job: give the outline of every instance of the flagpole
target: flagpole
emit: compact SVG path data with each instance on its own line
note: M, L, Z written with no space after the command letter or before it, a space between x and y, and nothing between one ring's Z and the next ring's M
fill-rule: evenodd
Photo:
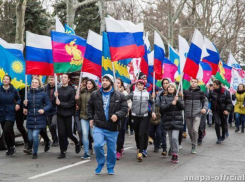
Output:
M57 79L57 74L55 72L54 76L55 80L55 91L56 93L58 89L57 84L58 86Z
M27 100L27 75L25 73L25 100Z
M112 62L113 72L114 80L115 86L116 91L117 89L116 78L115 71L114 62Z
M182 88L182 83L183 73L182 73L180 81L181 81L178 88L176 95L177 96L178 96L181 86Z
M80 73L79 82L76 95L79 95L80 87L81 87L82 75L82 70Z
M155 94L155 70L153 73L153 94ZM155 97L154 96L153 101L155 101L156 94Z

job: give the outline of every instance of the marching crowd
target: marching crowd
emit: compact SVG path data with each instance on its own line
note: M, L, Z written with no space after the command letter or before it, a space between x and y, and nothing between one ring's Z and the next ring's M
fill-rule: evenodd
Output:
M137 82L126 87L120 78L115 79L110 75L106 74L101 79L101 88L99 88L95 81L86 77L82 81L81 88L74 85L69 85L70 79L70 75L66 74L61 75L61 84L55 88L55 81L54 77L48 77L48 84L44 87L38 75L33 75L31 85L28 90L26 101L25 98L25 89L18 91L11 85L11 76L5 75L3 79L3 84L0 88L0 121L4 134L7 147L6 157L15 155L15 143L13 127L15 122L19 131L21 132L25 144L23 151L28 154L32 154L33 159L38 159L39 135L44 139L44 151L47 152L51 147L60 146L60 152L58 159L66 158L66 153L69 143L69 138L75 145L75 152L80 153L82 145L84 150L82 159L90 159L91 152L95 152L98 165L94 172L99 175L106 162L106 166L109 174L114 174L114 168L116 161L121 159L124 149L125 134L130 130L130 134L135 135L136 146L137 150L136 156L137 160L141 162L148 155L147 151L148 145L151 141L154 145L154 152L161 150L161 156L171 155L173 163L179 163L179 150L181 146L182 139L187 137L186 131L188 128L188 133L190 137L192 145L190 152L195 155L198 144L202 146L202 141L205 135L206 120L209 127L215 124L215 129L217 137L216 144L221 144L229 135L228 128L228 124L232 125L234 115L237 127L235 133L240 131L244 134L245 111L244 105L245 99L245 90L243 84L239 84L237 91L232 94L223 86L219 80L214 80L213 83L208 85L206 93L200 90L197 79L191 79L190 84L190 88L182 93L178 91L178 86L165 77L162 81L162 87L153 89L151 84L147 83L147 77L143 73L139 73ZM105 157L103 146L107 144L107 160ZM47 126L50 132L52 140L52 145L47 132ZM167 148L167 134L169 138L169 145ZM26 120L26 128L24 125L24 120ZM78 93L75 89L80 89Z

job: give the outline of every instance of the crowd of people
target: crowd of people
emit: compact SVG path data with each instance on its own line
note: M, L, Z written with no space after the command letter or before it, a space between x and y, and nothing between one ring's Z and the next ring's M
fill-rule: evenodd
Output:
M75 153L79 154L83 145L84 152L81 158L85 160L90 158L90 156L94 151L98 165L94 172L99 175L106 162L108 174L114 174L114 168L116 160L120 160L123 155L124 149L125 134L130 130L130 134L135 135L136 149L136 159L141 162L148 155L147 150L149 142L153 143L155 152L161 151L162 157L172 156L171 160L174 164L179 162L179 149L181 149L182 139L187 137L186 133L187 129L192 145L189 153L196 154L196 148L201 145L203 139L206 134L205 130L206 124L211 127L214 123L217 137L216 143L220 144L229 136L228 127L228 122L231 126L235 115L236 132L240 131L244 134L245 111L245 90L243 84L239 84L237 91L235 93L231 93L223 86L219 80L214 80L213 83L208 85L206 93L201 90L197 79L191 79L190 84L190 88L182 93L178 91L178 86L167 78L163 78L161 88L157 87L153 89L152 85L148 83L146 75L140 73L137 80L134 84L126 86L120 78L115 79L110 75L106 74L101 79L101 88L99 88L95 81L86 77L82 81L81 88L69 84L70 80L70 75L64 73L61 77L61 82L56 89L55 82L55 78L51 76L48 79L48 84L44 87L38 75L33 75L31 85L28 89L27 98L25 98L25 89L18 91L11 85L11 77L6 74L3 78L3 84L0 88L0 120L7 146L6 156L13 156L15 153L15 143L13 127L15 122L19 131L21 132L24 142L24 152L28 154L32 154L32 159L38 159L39 135L44 139L44 151L47 152L52 147L60 146L60 153L58 159L65 159L69 143L69 138L75 145ZM107 144L107 158L106 160L103 146ZM47 128L50 132L52 143L48 135ZM169 147L167 147L167 134L169 138ZM26 119L26 126L22 125Z

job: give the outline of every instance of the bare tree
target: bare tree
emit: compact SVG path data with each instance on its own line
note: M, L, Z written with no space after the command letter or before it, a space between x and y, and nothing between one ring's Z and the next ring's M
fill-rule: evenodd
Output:
M16 7L16 33L15 42L18 43L24 44L24 40L25 24L25 12L26 8L27 0L19 0Z

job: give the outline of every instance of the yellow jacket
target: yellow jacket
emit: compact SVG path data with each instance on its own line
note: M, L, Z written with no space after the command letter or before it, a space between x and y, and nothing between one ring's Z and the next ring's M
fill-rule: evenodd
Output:
M238 93L236 93L236 101L238 102L236 102L234 111L235 113L244 114L245 116L245 107L242 107L242 105L244 105L245 92L244 92L240 94Z

